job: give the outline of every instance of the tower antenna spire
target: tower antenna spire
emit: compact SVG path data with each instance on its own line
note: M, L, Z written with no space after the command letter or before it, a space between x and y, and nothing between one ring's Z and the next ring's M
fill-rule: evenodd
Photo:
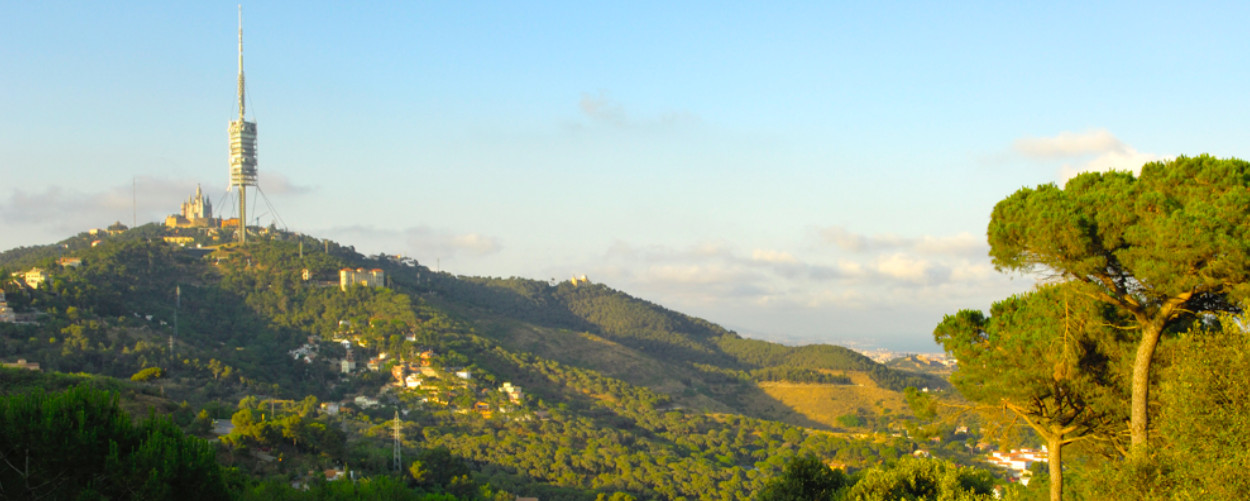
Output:
M243 35L242 20L241 3L238 6L238 98L239 120L243 120L245 115L245 82L243 60Z

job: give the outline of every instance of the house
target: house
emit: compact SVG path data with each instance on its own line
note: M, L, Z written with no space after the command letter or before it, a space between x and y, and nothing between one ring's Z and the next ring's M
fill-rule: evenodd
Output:
M522 389L513 385L509 382L504 382L500 389L500 390L506 394L513 403L520 403L523 397Z
M293 359L298 360L302 359L307 363L311 363L316 357L316 353L317 349L315 345L306 343L295 349L288 351L288 354L293 357Z
M1014 475L1018 476L1026 474L1030 466L1036 461L1048 461L1048 451L1044 448L1040 451L1029 449L1014 449L1008 452L997 451L992 453L986 460L992 464L1008 469L1012 471Z
M383 270L377 268L369 270L362 268L358 268L354 270L350 268L342 268L340 271L340 286L341 290L346 291L349 286L355 285L378 288L384 287L385 283L385 274Z
M472 378L471 372L467 370L461 370L456 372L455 371L455 375L460 378L466 380L471 380Z
M34 289L38 289L50 276L45 270L38 268L33 268L26 272L22 273L22 277L26 285Z
M379 400L365 396L361 396L357 396L354 400L355 403L362 408L369 408L376 407L380 405Z
M82 258L78 257L63 257L57 259L57 264L63 268L79 268L82 264Z
M28 362L24 359L20 359L16 362L12 363L0 363L0 366L11 368L23 369L36 371L40 371L40 364L32 362Z

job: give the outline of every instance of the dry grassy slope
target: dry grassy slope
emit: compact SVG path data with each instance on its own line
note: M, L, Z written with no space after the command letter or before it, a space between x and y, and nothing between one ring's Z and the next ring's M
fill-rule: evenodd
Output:
M717 399L692 390L684 382L700 376L688 368L664 363L638 351L592 334L559 329L551 329L505 320L479 322L478 330L510 349L527 352L566 364L595 370L605 375L671 395L677 404L710 412L730 412L812 428L845 431L837 425L836 418L845 414L881 415L887 408L892 415L910 415L902 394L879 387L865 372L844 372L852 379L853 385L773 383L759 383L745 391L740 387L710 387L710 395L720 395Z
M909 411L901 393L882 388L872 381L866 373L858 372L846 372L853 381L853 385L803 384L774 382L760 383L759 387L772 399L781 403L790 410L806 419L834 429L840 428L835 420L840 416L849 414L880 415L887 409L894 415L910 415Z

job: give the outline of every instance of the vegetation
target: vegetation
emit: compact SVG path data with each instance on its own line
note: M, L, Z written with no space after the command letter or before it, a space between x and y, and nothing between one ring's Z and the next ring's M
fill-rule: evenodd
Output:
M948 384L941 375L892 369L842 347L789 346L754 340L595 283L450 276L394 256L362 256L351 248L278 231L247 246L177 249L160 241L164 229L149 225L90 244L85 234L53 246L0 253L6 272L40 265L53 273L39 289L13 281L2 284L12 306L30 322L0 324L0 357L36 361L48 372L0 371L4 416L3 457L7 462L62 443L82 457L32 456L31 468L9 467L0 480L8 497L161 497L167 486L206 481L195 492L244 499L512 499L522 494L552 500L703 499L986 499L1000 480L988 471L969 467L986 432L1010 430L1002 439L1049 445L1051 464L1030 486L1005 489L1009 499L1076 497L1206 498L1234 496L1248 487L1238 474L1246 459L1243 381L1247 375L1245 319L1224 315L1240 312L1247 251L1239 233L1249 207L1244 162L1185 157L1146 166L1139 178L1124 173L1082 174L1065 185L1021 190L996 206L989 231L992 257L1001 270L1045 270L1055 279L1034 291L997 302L988 313L966 310L944 318L934 336L959 363ZM334 280L340 267L383 269L385 287L340 287ZM68 253L83 260L78 268L60 268L55 259ZM150 416L135 425L122 407ZM327 469L357 481L327 481ZM954 421L928 422L941 409ZM178 465L156 465L156 457L177 459ZM905 389L916 414L901 407Z
M119 406L117 394L92 390L84 385L59 393L24 393L0 397L0 457L6 468L0 468L0 496L13 499L170 499L177 493L178 498L215 500L228 498L226 482L212 447L205 441L187 436L167 418L151 416L136 426Z
M788 415L788 424L762 419L785 407L760 389L760 385L792 384L860 391L850 381L862 377L897 384L910 380L938 386L935 379L887 369L845 349L793 348L745 340L710 323L672 312L598 284L462 278L433 272L410 260L356 254L352 249L279 232L247 246L188 251L159 242L159 227L142 227L138 237L110 236L94 247L73 240L53 254L28 251L0 254L0 266L18 268L35 265L52 270L51 281L35 290L12 281L3 285L13 306L35 323L0 324L0 357L32 359L47 370L101 374L115 379L19 371L0 379L15 394L87 384L121 394L121 404L141 414L150 408L190 434L208 438L227 421L233 426L212 448L234 498L347 499L362 496L402 499L509 499L522 494L546 499L748 499L792 457L814 455L859 469L908 455L918 446L905 437L884 433L910 418L901 412L885 417L856 410L858 429L883 433L844 437L815 429L833 427ZM340 267L383 268L388 287L339 287L332 280ZM392 387L391 369L402 364L422 366L419 388ZM406 413L400 420L402 465L391 461L395 408ZM346 468L369 482L327 482L320 471ZM64 251L83 259L81 268L60 268L52 260ZM630 361L656 370L623 370L599 357ZM524 398L514 399L498 389L505 381L524 389ZM349 375L340 372L349 349L361 367ZM558 353L571 339L597 349ZM377 373L363 368L368 359L377 359Z
M1166 330L1207 312L1236 311L1244 298L1250 271L1250 242L1242 231L1250 209L1250 163L1235 159L1222 160L1205 156L1144 164L1139 178L1127 172L1084 173L1068 181L1063 190L1051 184L1022 189L995 205L988 231L991 258L1000 270L1040 271L1082 284L1085 293L1118 310L1139 338L1132 362L1131 445L1133 454L1140 459L1148 455L1150 371L1160 339Z
M1117 412L1118 389L1125 387L1113 361L1124 353L1122 334L1109 326L1113 323L1102 305L1080 294L1064 284L1044 286L1033 292L1012 297L994 304L989 318L978 311L965 310L945 318L935 331L935 337L949 353L960 361L959 369L952 375L952 382L963 396L980 405L974 408L992 418L1021 420L1046 442L1048 451L1050 498L1055 501L1062 499L1063 474L1062 453L1066 444L1089 439L1115 441L1122 417Z
M869 468L849 477L836 470L832 470L812 455L795 459L788 463L783 473L769 482L755 499L759 501L877 501L910 500L975 501L996 499L993 493L994 480L987 472L959 466L946 461L936 460L904 459L891 465Z

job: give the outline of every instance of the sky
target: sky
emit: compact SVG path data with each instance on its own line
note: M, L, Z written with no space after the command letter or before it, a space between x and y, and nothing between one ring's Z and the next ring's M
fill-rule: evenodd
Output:
M930 334L943 316L965 308L988 309L992 302L1033 287L1035 276L997 272L988 258L985 231L993 205L1023 187L1062 182L1083 170L1138 170L1143 163L1187 155L1247 158L1250 52L1242 25L1250 7L1242 3L1062 2L556 2L266 2L243 4L248 119L258 122L260 189L270 204L248 208L261 222L349 245L366 254L401 254L452 274L560 280L580 276L753 337L795 344L822 343L923 352L939 351ZM222 215L228 215L227 123L236 115L237 3L220 2L6 2L0 2L0 249L51 243L90 228L164 220L200 185Z

